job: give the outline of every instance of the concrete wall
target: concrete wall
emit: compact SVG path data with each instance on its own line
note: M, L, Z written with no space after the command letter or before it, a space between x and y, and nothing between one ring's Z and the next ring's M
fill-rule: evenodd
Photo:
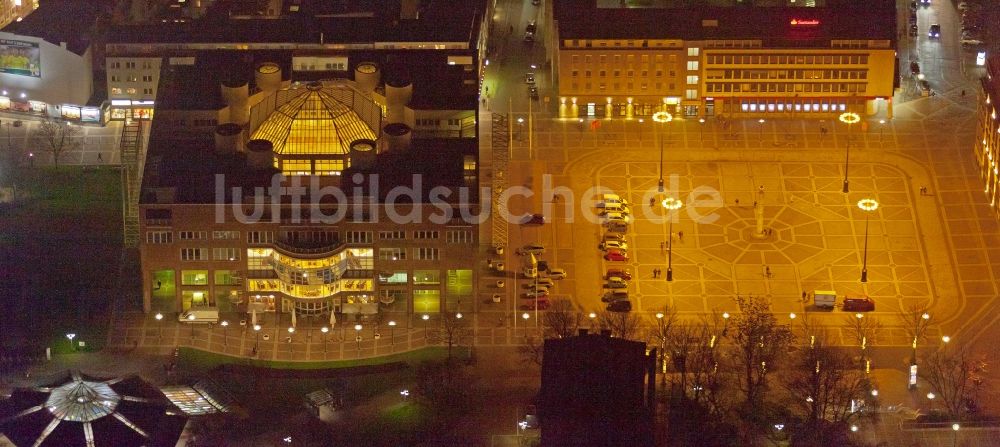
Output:
M0 31L0 39L4 39L38 43L40 52L40 69L41 77L37 77L0 73L0 86L7 91L12 99L19 99L22 92L26 94L25 100L36 100L55 105L66 103L80 105L86 104L92 93L93 73L89 48L82 56L74 53L63 47L49 43L36 37L23 36Z

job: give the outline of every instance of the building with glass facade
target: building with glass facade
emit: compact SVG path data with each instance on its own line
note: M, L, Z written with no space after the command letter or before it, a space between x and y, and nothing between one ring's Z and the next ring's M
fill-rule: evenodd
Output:
M997 189L1000 188L1000 168L997 163L1000 158L1000 119L998 119L997 104L1000 99L1000 58L992 57L987 59L987 75L981 81L982 89L979 96L977 122L977 135L974 153L980 168L980 175L984 185L984 192L989 197L991 206L996 217L1000 218L1000 212L997 207L999 198Z
M615 0L553 0L549 56L558 87L560 117L629 118L647 116L662 110L677 116L721 116L732 117L783 116L829 118L844 111L891 116L891 98L898 83L896 49L897 28L895 3L891 0L739 1L720 0L704 6L686 7L684 2L650 1L641 6Z

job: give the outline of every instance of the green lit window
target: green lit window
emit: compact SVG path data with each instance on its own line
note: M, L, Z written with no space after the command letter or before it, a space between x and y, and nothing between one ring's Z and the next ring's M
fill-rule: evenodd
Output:
M413 306L414 312L418 314L423 313L437 313L440 309L440 290L413 290Z
M214 285L236 285L237 283L236 279L234 275L234 271L230 270L214 270Z
M182 285L207 285L208 281L208 270L182 270Z
M440 271L436 270L414 270L414 285L440 285Z

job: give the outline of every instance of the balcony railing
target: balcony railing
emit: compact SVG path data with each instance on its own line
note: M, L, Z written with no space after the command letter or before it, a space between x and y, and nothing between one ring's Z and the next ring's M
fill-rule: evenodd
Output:
M283 241L274 241L273 244L275 248L287 255L299 257L315 258L327 256L344 248L346 244L340 241L328 245L307 247L297 246L292 243Z

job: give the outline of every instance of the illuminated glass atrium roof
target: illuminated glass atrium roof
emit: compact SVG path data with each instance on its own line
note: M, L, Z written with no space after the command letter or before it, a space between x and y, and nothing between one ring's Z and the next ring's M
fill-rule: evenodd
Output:
M306 88L296 89L298 94L279 106L257 129L253 134L252 139L265 139L271 141L276 155L294 156L313 155L347 155L352 142L359 139L376 139L376 134L345 101L351 99L350 94L346 95L343 89L311 85Z

